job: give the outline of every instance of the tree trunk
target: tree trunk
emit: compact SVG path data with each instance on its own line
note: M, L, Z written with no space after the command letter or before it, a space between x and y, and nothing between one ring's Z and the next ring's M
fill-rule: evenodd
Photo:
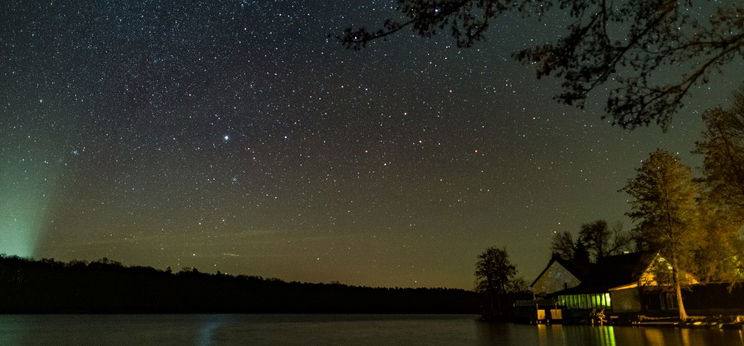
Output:
M504 313L502 299L503 299L502 294L498 294L496 297L496 304L498 311L497 313L500 319L504 317Z
M493 290L490 290L489 292L490 310L490 314L489 318L491 319L495 318L495 312L496 314L495 305L495 297Z
M488 292L490 309L490 314L489 319L494 319L495 317L495 291L494 284L492 278L488 277L487 280L488 284L487 288Z
M680 279L679 278L679 273L674 265L673 270L673 276L674 286L679 315L679 320L683 321L687 320L688 316L685 309L682 296Z

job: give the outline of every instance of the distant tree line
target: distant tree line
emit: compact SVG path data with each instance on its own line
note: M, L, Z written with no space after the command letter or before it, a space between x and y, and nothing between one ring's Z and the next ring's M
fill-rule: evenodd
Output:
M117 262L106 259L90 262L75 261L66 263L48 259L38 260L1 256L0 264L0 313L479 313L479 299L475 292L457 289L433 288L375 288L343 285L290 282L253 276L202 273L195 269L188 269L175 273L147 267L126 267Z

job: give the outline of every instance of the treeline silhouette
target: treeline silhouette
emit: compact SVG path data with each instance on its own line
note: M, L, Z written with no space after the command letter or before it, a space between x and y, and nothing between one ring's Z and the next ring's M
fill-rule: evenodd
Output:
M92 262L74 261L67 263L49 259L35 260L16 257L0 256L0 313L476 313L480 312L478 293L459 289L431 288L377 288L353 286L334 283L325 284L290 282L253 276L200 273L196 268L175 273L142 266L127 267L106 258Z

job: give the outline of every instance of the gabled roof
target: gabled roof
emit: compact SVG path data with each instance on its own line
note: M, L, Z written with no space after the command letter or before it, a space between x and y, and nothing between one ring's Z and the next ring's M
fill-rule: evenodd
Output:
M582 265L564 259L557 255L553 255L551 259L546 266L535 279L530 285L532 288L535 284L545 273L551 266L553 263L558 262L561 266L567 270L578 279L583 282L583 278L589 273L589 264Z
M611 288L635 283L639 280L656 256L657 252L650 252L646 251L605 257L597 263L592 265L591 271L583 279L580 285L575 287L557 292L558 294L579 293L588 293L605 292Z

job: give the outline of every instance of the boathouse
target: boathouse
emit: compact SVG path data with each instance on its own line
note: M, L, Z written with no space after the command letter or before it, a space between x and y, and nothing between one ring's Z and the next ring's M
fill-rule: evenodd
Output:
M635 321L641 316L663 317L677 315L677 303L676 298L669 288L660 286L656 279L656 273L671 272L671 265L656 252L636 252L602 258L596 263L580 265L554 257L531 285L535 298L531 301L519 301L515 307L523 321L538 323L590 323L599 312L617 321ZM686 288L683 293L686 310L692 315L744 315L744 284L732 286L725 283L715 283L701 284L690 274L683 277Z

